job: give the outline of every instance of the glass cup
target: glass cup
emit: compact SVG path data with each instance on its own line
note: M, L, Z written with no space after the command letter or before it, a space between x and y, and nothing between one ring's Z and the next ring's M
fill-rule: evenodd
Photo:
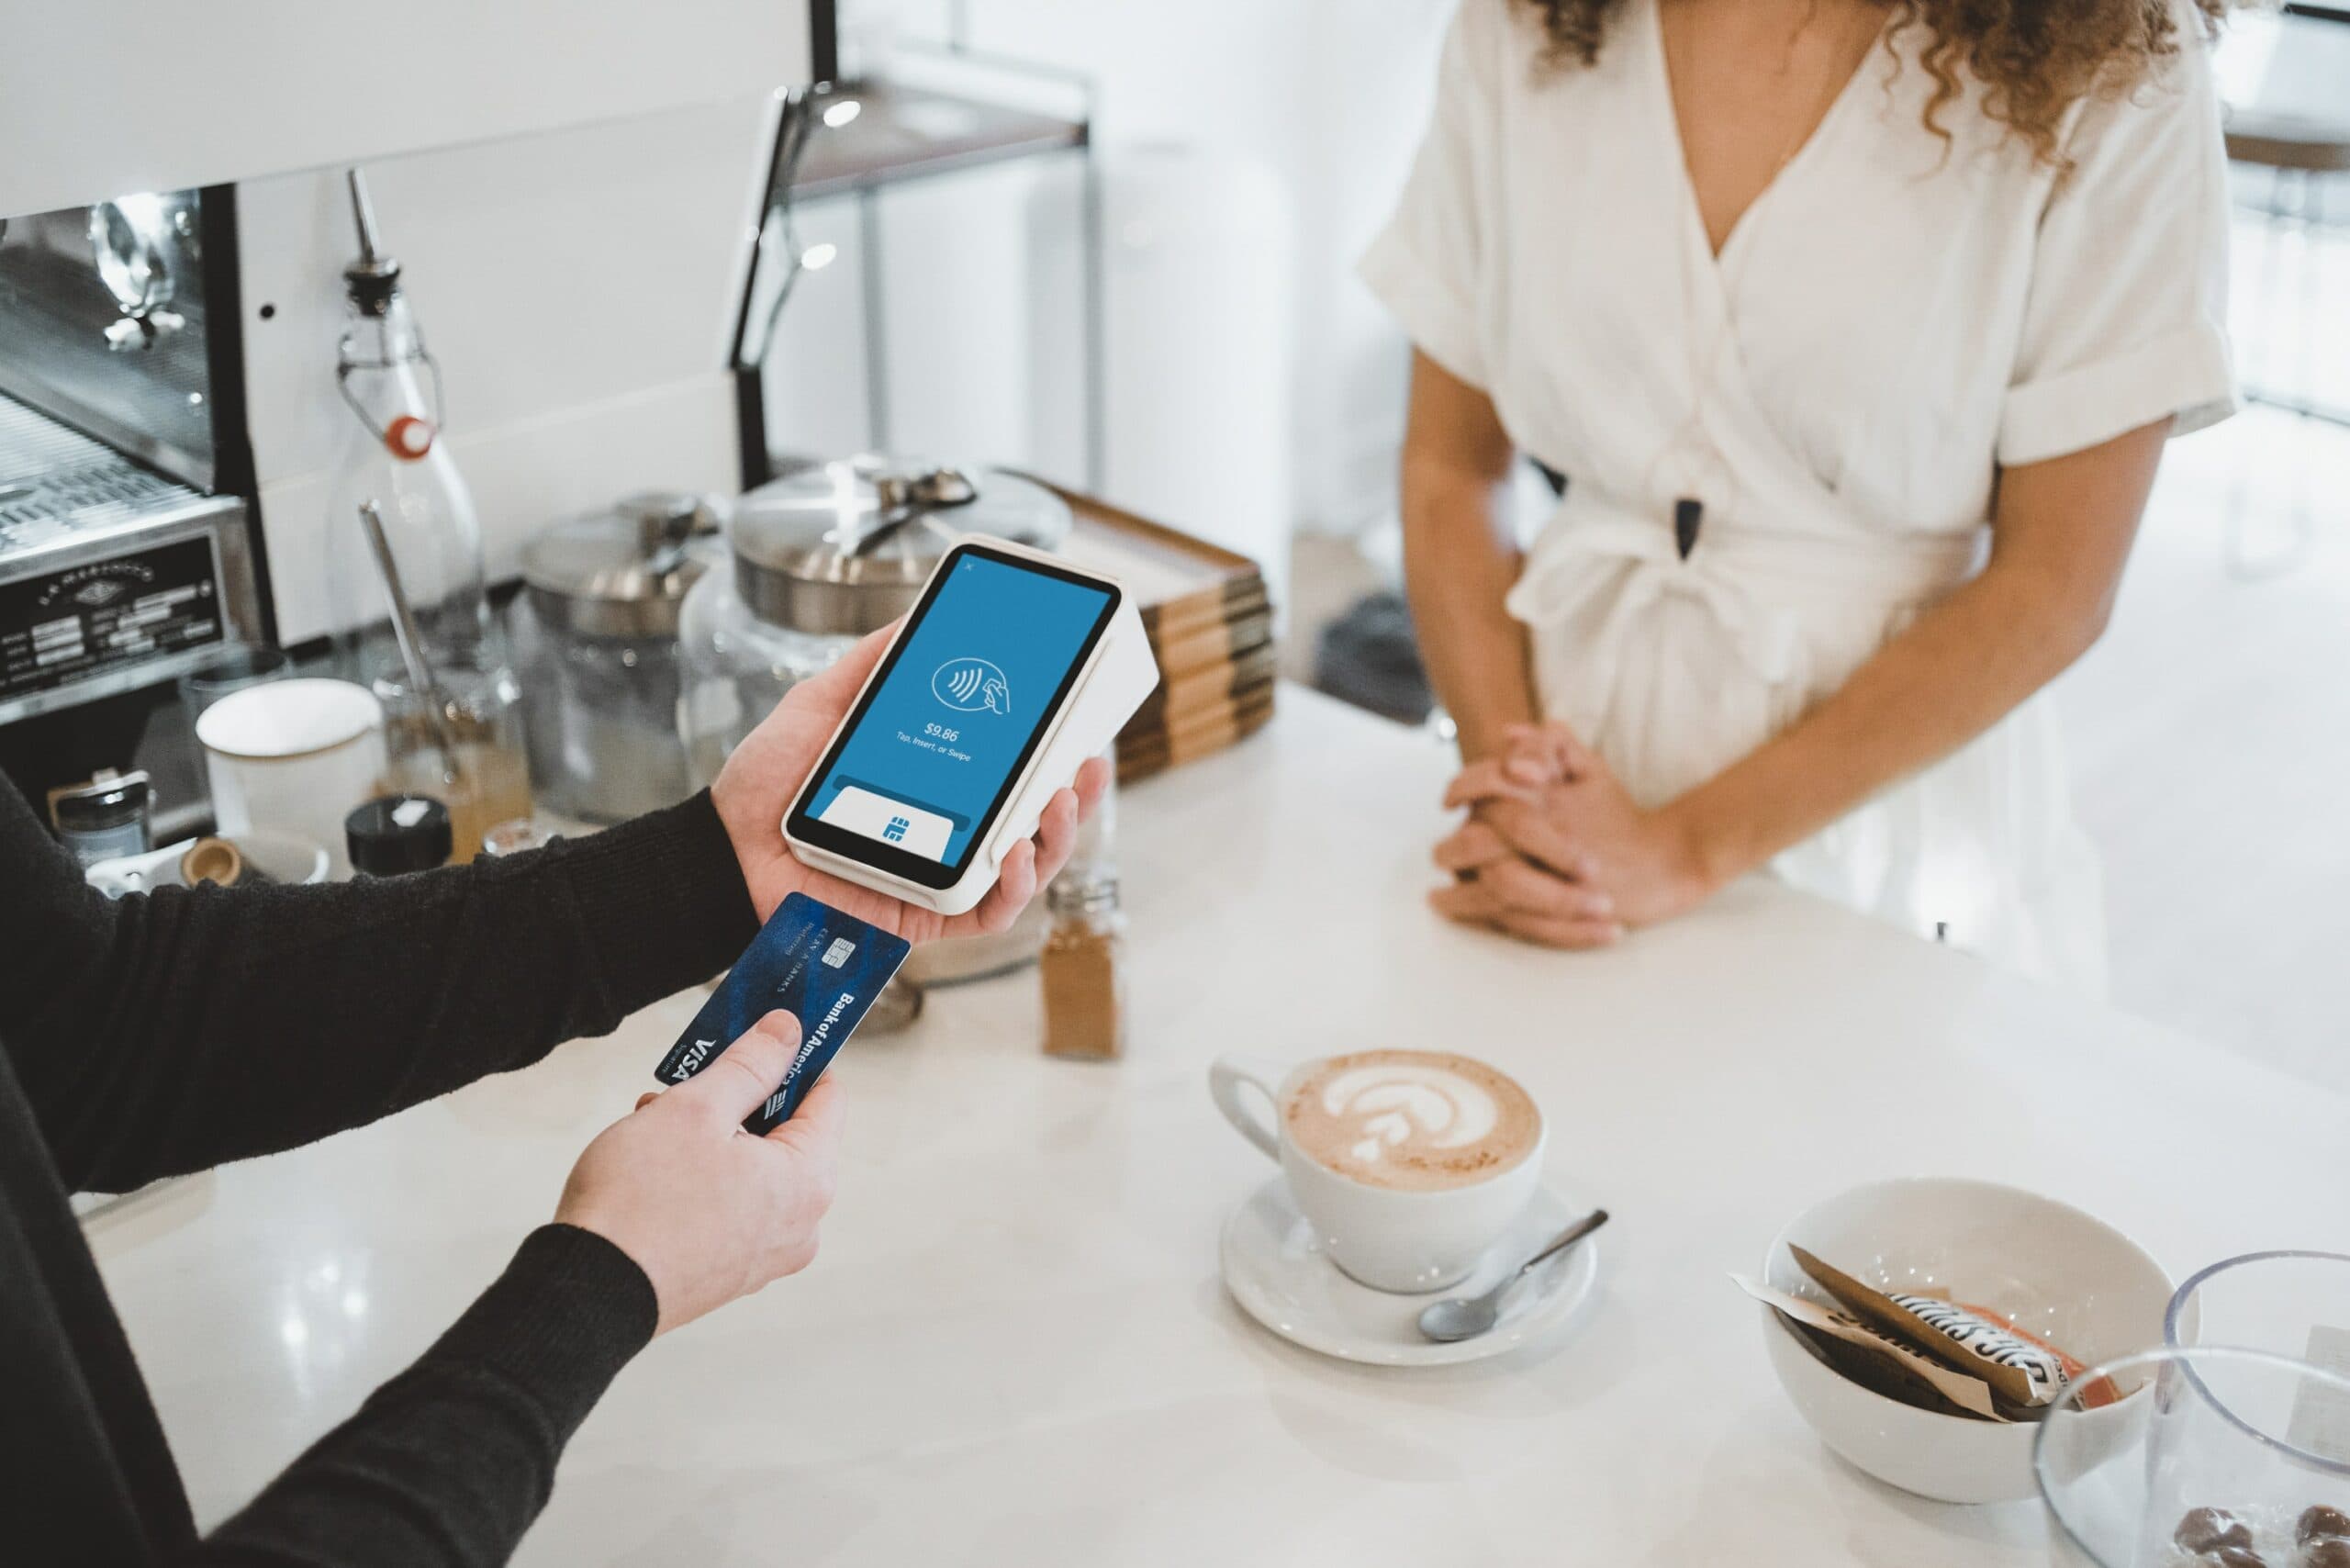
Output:
M229 640L214 646L199 665L181 676L175 685L187 734L192 736L203 713L221 699L245 688L286 679L294 674L292 661L282 648ZM211 798L211 785L200 741L194 748L196 793L208 802Z
M2173 1345L2213 1344L2267 1350L2350 1376L2350 1255L2308 1250L2276 1250L2253 1253L2215 1263L2189 1277L2175 1292L2165 1316L2165 1342Z
M283 649L251 644L232 642L221 644L201 665L180 677L178 689L185 717L191 732L203 712L219 699L244 688L287 678L291 671L291 660Z
M2306 1518L2325 1519L2325 1509L2350 1524L2350 1378L2271 1352L2220 1347L2175 1346L2114 1361L2083 1374L2053 1406L2036 1435L2033 1462L2038 1486L2049 1516L2052 1562L2063 1568L2207 1568L2215 1560L2198 1551L2212 1544L2246 1546L2276 1568L2303 1561L2298 1536ZM2092 1407L2101 1380L2124 1394L2118 1402Z
M492 825L484 835L479 853L492 858L498 858L539 848L551 842L555 834L533 817L518 817Z

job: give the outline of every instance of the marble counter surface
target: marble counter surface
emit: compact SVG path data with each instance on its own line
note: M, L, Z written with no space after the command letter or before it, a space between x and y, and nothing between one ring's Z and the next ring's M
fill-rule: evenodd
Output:
M1760 881L1605 954L1560 955L1447 926L1421 902L1449 759L1429 740L1295 691L1277 723L1248 745L1136 788L1122 803L1121 849L1132 931L1132 1054L1109 1067L1044 1059L1033 974L936 993L913 1032L856 1040L840 1059L851 1115L842 1192L814 1269L653 1345L588 1421L520 1561L534 1565L1348 1564L1552 1563L1938 1568L2045 1562L2037 1506L1953 1508L1893 1493L1843 1466L1815 1441L1773 1382L1751 1305L1730 1285L1793 1213L1846 1184L1907 1171L1987 1176L2066 1198L2137 1237L2174 1274L2260 1246L2350 1248L2350 1103ZM653 1006L612 1036L309 1149L230 1167L107 1215L93 1234L204 1519L219 1518L428 1343L548 1213L576 1150L632 1102L699 997ZM1459 1047L1506 1067L1546 1107L1551 1182L1612 1208L1595 1295L1557 1338L1487 1363L1422 1371L1366 1370L1299 1351L1243 1317L1217 1280L1218 1227L1270 1170L1209 1105L1205 1064L1223 1048L1298 1057L1376 1043Z

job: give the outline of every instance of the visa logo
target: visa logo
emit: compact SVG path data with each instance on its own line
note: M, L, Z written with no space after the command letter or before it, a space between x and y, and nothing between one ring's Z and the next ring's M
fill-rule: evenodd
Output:
M714 1039L696 1039L677 1065L675 1074L675 1081L682 1082L698 1071L709 1058L717 1043Z

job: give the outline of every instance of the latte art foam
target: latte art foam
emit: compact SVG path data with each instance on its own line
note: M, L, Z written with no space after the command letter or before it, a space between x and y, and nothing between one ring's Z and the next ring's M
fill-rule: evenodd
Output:
M1327 1058L1292 1090L1282 1112L1293 1142L1318 1163L1368 1184L1398 1189L1432 1190L1472 1184L1516 1165L1539 1139L1540 1116L1524 1090L1498 1070L1466 1058L1433 1052L1383 1049Z
M1334 1120L1348 1121L1364 1136L1347 1151L1353 1159L1363 1164L1379 1164L1388 1148L1459 1148L1488 1136L1499 1118L1494 1095L1451 1067L1416 1063L1392 1063L1352 1068L1324 1083L1316 1095L1325 1113Z

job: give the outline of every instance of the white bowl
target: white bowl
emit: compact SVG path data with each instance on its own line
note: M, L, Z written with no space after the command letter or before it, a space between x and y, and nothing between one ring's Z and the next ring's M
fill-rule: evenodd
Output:
M253 829L229 836L249 863L274 881L290 885L323 882L328 878L330 864L326 852L318 846L295 835ZM137 856L119 857L93 864L85 872L85 879L111 898L151 891L158 888L185 886L180 863L196 840L188 839Z
M2126 1237L2078 1209L2019 1189L1972 1180L1909 1177L1852 1188L1802 1213L1773 1241L1763 1263L1763 1281L1778 1290L1833 1305L1789 1254L1790 1242L1873 1286L1912 1293L1943 1292L2001 1315L2090 1366L2162 1344L2171 1282L2152 1257ZM1782 1386L1822 1441L1854 1466L1895 1487L1940 1501L1968 1504L2021 1500L2036 1495L2031 1460L2036 1423L1994 1423L1914 1408L1848 1381L1818 1359L1766 1306L1761 1308L1766 1348Z

